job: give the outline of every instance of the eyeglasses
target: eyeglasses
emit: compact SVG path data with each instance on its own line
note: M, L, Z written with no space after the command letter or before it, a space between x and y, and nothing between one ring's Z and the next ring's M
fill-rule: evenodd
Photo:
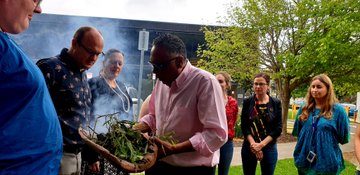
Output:
M153 72L156 72L161 71L167 68L169 64L173 61L178 58L178 57L179 56L175 57L165 62L161 63L154 63L150 61L149 62L153 67Z
M254 86L258 86L262 87L268 84L264 83L253 83Z
M90 58L94 56L99 57L97 56L102 56L105 54L102 52L98 53L94 52L91 50L87 48L80 42L77 43L81 46L79 47L82 47L89 55L88 59L89 58Z
M123 62L121 61L109 61L110 66L111 65L114 65L119 66L117 65L122 66L123 64Z

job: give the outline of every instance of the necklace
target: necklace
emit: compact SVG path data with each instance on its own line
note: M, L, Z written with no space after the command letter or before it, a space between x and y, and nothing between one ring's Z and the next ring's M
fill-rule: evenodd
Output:
M109 82L108 81L105 77L101 76L105 81L106 83L113 92L121 99L122 103L122 104L124 111L128 113L130 108L130 100L127 96L119 87L116 81L115 79L115 83L116 87L125 98L127 102L127 110L125 107L125 102L122 97L123 96L119 94L116 90L111 87Z

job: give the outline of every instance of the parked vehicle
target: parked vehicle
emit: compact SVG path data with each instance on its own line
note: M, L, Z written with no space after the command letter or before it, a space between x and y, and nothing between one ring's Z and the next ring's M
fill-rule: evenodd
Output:
M349 116L351 118L353 118L355 114L355 113L357 110L356 109L356 105L348 103L340 103L345 109L345 107L349 107L348 117Z

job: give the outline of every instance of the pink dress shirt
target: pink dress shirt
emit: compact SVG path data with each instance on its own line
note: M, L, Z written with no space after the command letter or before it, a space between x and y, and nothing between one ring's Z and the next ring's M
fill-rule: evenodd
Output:
M210 73L192 66L189 61L182 72L173 83L169 87L160 81L157 81L152 93L149 105L149 114L145 115L140 121L147 123L157 136L166 134L170 132L174 132L173 137L180 143L189 140L196 151L170 155L161 159L163 161L174 166L188 167L199 166L205 166L212 167L219 163L219 149L227 140L228 133L226 116L222 90L216 78Z

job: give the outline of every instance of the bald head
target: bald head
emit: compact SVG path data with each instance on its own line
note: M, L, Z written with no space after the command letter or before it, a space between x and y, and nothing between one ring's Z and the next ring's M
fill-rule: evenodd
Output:
M88 26L83 26L85 27L80 27L75 33L73 37L73 39L77 41L78 42L82 41L85 36L85 35L89 35L89 34L94 36L95 37L101 37L102 39L102 35L101 32L96 29L96 28Z
M98 56L102 53L104 45L104 43L102 35L96 28L85 26L87 27L82 27L80 28L76 31L72 40L72 44L69 53L78 65L81 68L88 69L95 63L98 58Z

